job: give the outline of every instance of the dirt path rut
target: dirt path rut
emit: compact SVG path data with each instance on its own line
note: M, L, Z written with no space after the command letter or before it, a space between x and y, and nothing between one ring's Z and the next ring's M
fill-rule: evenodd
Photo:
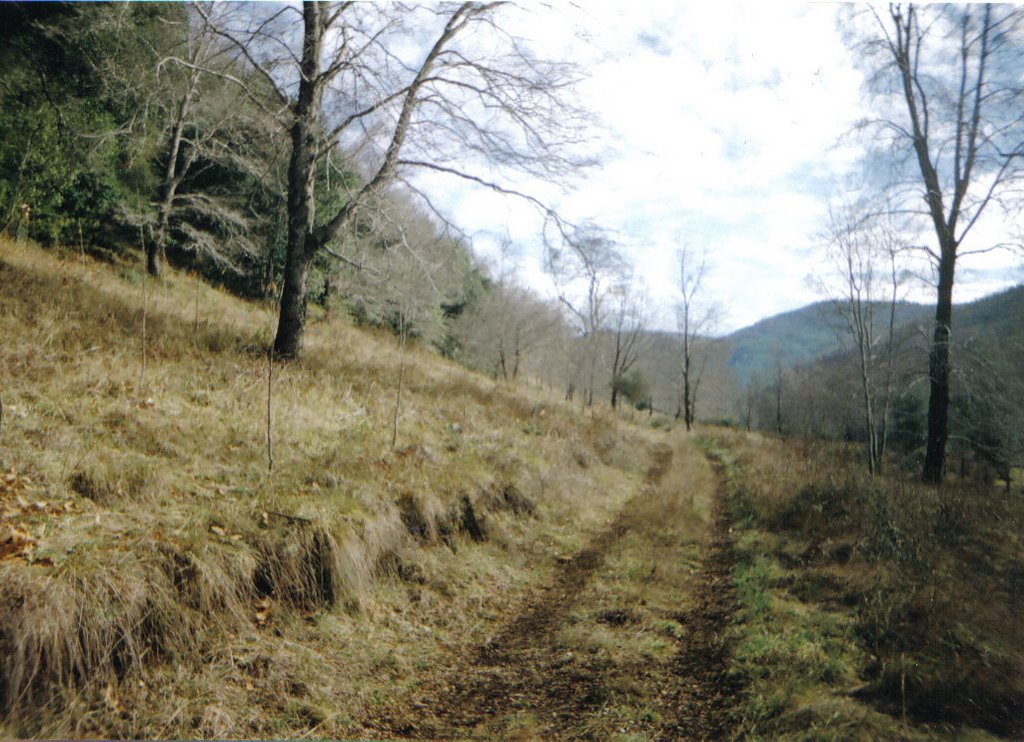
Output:
M734 552L722 481L719 475L716 479L717 489L712 508L713 527L710 541L704 549L700 575L693 590L694 604L681 617L688 631L680 647L675 669L679 682L674 688L670 703L674 713L674 722L664 730L675 738L722 739L730 737L731 729L731 710L743 688L740 680L726 671L729 651L726 628L735 609L735 600L732 582Z
M735 690L723 673L727 649L721 636L731 610L728 573L731 548L726 539L703 537L700 543L681 541L670 523L662 522L667 511L661 505L668 474L682 463L674 462L673 445L656 447L643 487L612 522L575 555L559 563L549 583L487 643L467 653L465 660L413 702L408 716L374 725L378 734L408 738L507 738L540 739L603 738L612 733L627 733L653 739L718 739L728 734L727 712ZM669 574L684 606L658 608L653 601L661 575ZM602 594L595 581L618 585L624 580L643 584L646 592L634 591L631 603L612 590ZM665 545L655 552L646 542L664 540ZM595 649L596 635L605 643Z

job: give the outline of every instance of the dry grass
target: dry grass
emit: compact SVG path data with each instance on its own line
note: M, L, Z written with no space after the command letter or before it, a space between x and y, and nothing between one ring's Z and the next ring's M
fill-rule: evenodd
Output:
M736 656L739 669L753 679L744 712L748 733L772 736L915 737L1018 735L1024 731L1024 639L1019 618L1022 557L1019 536L1024 510L1020 494L954 482L936 491L896 474L868 480L850 448L720 431L710 445L729 473L733 521L743 529L738 542L737 587L742 606Z
M18 735L223 736L357 733L361 710L386 701L387 684L416 683L417 672L511 607L542 568L604 522L634 491L646 465L645 441L609 416L580 420L561 404L513 392L417 349L411 350L397 449L390 446L390 423L400 355L394 340L312 314L304 358L274 368L273 409L274 469L268 472L265 445L267 347L273 313L174 272L159 282L146 281L132 266L117 268L0 241L0 394L5 408L0 440L0 594L1 732Z

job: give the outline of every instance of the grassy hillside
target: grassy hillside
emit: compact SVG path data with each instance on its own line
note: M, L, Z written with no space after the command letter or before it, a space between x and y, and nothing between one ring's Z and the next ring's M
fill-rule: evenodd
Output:
M267 454L268 345L273 308L248 304L180 274L145 282L137 265L117 268L0 240L0 672L0 735L174 737L358 735L358 719L371 716L455 644L483 642L486 627L517 604L538 575L580 544L634 493L648 465L648 436L602 416L575 418L562 406L508 391L426 352L410 349L396 446L390 445L401 356L393 338L357 330L341 319L312 315L303 360L273 366L271 407L273 470Z
M725 729L763 737L938 738L1020 734L1023 647L1017 621L1021 596L1020 492L954 481L938 494L899 476L866 481L853 448L710 430L704 457L691 436L578 409L529 389L510 390L414 347L404 359L393 336L355 329L343 318L312 314L302 361L267 364L274 307L247 303L181 274L145 281L136 265L109 265L0 240L0 736L181 738L204 737L581 737L629 739L726 736ZM396 445L392 445L395 404L402 366L406 369ZM268 388L272 460L267 446Z

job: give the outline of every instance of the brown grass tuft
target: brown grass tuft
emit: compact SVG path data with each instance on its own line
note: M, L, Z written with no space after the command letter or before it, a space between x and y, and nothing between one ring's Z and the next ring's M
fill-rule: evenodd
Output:
M269 529L266 536L257 543L258 558L253 580L256 592L285 602L301 610L333 607L340 597L344 581L341 576L344 566L336 540L330 532L315 524L293 520L285 526Z
M114 556L122 561L116 573L95 572L69 578L43 575L32 567L7 560L0 569L0 665L3 669L0 702L8 714L27 711L37 705L44 705L57 693L65 693L83 684L101 684L118 675L158 659L191 656L196 650L195 627L178 608L177 596L153 566L141 563L129 555Z

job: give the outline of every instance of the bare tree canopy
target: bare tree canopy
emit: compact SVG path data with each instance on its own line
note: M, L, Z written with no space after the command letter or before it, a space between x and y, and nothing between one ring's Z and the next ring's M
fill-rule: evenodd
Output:
M612 308L607 330L611 337L610 349L611 361L610 365L611 379L611 407L616 410L620 393L624 391L623 384L631 370L639 359L643 348L644 332L647 328L647 312L645 308L645 286L627 273L612 290Z
M215 17L213 9L201 6L199 12L218 35L227 40L272 93L262 97L245 81L235 81L254 99L262 99L265 113L290 135L287 256L275 353L294 358L301 350L304 321L309 261L340 235L356 214L392 184L423 168L540 202L517 189L510 179L514 173L556 180L580 163L571 156L583 118L568 98L574 71L569 65L537 59L523 42L502 29L503 3L447 3L432 7L346 2L334 4L308 3L299 6L233 6L233 12ZM365 176L342 205L323 214L315 213L316 164L342 144L357 161Z
M630 270L618 244L600 228L588 222L561 234L561 242L547 245L546 268L553 281L558 299L566 310L568 321L580 339L582 350L578 362L584 386L584 404L592 405L597 367L600 351L600 332L606 325L610 312L608 305L615 289L628 277Z
M515 278L519 268L511 241L507 240L502 243L500 259L492 277L485 281L482 293L467 311L460 314L452 327L462 361L503 381L513 383L526 371L540 377L543 357L556 356L559 345L564 350L563 336L567 329L559 305L539 297Z

